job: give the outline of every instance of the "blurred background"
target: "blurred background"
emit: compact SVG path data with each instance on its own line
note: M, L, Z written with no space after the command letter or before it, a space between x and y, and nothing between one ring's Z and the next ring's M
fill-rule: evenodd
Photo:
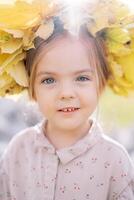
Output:
M119 96L115 94L107 87L106 90L102 96L97 110L93 113L93 117L97 118L97 119L103 128L106 134L113 138L117 141L124 145L134 162L134 97L130 97L128 98ZM33 103L28 100L28 96L26 91L19 96L15 96L8 98L0 98L0 157L6 148L9 142L13 136L23 129L27 127L32 126L38 123L42 119L42 115L39 110L37 104Z

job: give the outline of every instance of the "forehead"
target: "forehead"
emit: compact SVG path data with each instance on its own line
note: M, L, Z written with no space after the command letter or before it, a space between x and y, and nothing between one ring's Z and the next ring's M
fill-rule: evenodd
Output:
M42 56L38 64L37 68L37 72L41 70L51 70L59 72L69 72L77 70L81 70L87 68L91 68L91 57L89 49L91 49L92 48L90 43L89 43L87 48L86 43L85 41L80 38L78 38L75 36L64 36L60 38L51 42L49 46L48 44L48 49L46 52L44 47L44 53L42 50Z

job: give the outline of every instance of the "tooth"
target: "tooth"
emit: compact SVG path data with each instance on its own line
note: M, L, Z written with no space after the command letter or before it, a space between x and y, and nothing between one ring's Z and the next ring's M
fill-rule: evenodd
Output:
M75 111L77 109L75 108L66 108L61 110L64 112L68 112Z

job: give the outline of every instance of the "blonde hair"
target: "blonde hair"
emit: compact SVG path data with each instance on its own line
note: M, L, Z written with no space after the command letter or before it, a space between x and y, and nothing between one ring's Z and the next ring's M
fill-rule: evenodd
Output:
M104 42L101 36L99 34L97 37L93 37L87 30L85 26L83 25L80 30L79 35L79 37L87 48L89 49L89 61L93 63L90 64L95 68L97 77L98 77L98 86L99 84L98 91L98 95L105 87L105 86L110 74L106 57L107 56L105 47ZM35 100L34 88L34 84L36 73L37 66L40 60L45 53L45 52L49 51L49 47L50 48L52 43L57 40L69 34L67 30L64 30L63 25L60 21L55 20L55 26L53 34L46 40L40 39L42 38L37 37L34 42L35 46L36 47L27 51L26 62L25 62L27 73L28 71L29 79L29 89L28 89L30 100Z

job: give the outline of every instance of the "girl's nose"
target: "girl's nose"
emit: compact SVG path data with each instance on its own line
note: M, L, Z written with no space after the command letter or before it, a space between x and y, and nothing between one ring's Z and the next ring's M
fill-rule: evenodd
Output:
M66 84L62 84L62 85L59 89L59 98L62 99L66 99L75 98L76 96L76 92L74 86L72 84L64 83Z

